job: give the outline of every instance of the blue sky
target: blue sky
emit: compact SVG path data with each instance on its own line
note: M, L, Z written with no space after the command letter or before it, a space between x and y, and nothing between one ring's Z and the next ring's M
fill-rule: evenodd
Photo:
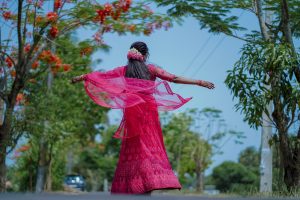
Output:
M223 148L223 154L214 156L212 166L208 169L206 173L210 173L212 168L217 165L226 160L237 160L240 151L249 146L254 146L259 149L261 135L259 130L251 129L243 120L243 115L235 111L234 107L235 101L224 83L227 74L226 71L230 70L239 57L239 52L243 42L234 38L226 37L223 35L213 35L205 30L200 30L198 22L192 18L187 18L182 25L176 25L167 31L162 30L158 30L149 36L133 36L135 35L120 36L116 34L105 34L104 41L112 47L108 53L102 52L98 52L94 55L94 59L99 58L103 60L99 65L95 65L93 69L100 69L109 70L118 66L125 65L127 61L126 56L129 46L135 41L143 41L147 43L150 51L150 55L149 62L155 63L171 73L195 79L207 80L216 84L216 89L212 90L195 86L170 83L173 90L184 97L194 97L191 101L179 109L173 112L182 112L189 108L196 108L201 109L207 107L211 107L219 109L223 111L223 116L227 123L229 129L244 132L247 137L244 141L244 145L236 145L233 141L229 141ZM257 23L255 18L249 15L243 13L240 20L252 28L257 28ZM122 112L114 110L110 112L110 119L112 123L119 123ZM78 32L77 38L83 38L91 37L93 32L85 30ZM189 66L188 71L185 70Z

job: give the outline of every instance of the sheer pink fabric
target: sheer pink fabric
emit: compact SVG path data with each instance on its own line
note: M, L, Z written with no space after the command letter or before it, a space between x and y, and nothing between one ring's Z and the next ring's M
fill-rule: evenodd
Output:
M162 69L152 65L148 65L151 76L151 80L144 80L124 77L125 73L126 67L118 67L107 72L95 72L85 75L85 88L88 95L98 104L102 106L123 110L123 117L119 127L113 137L122 138L122 144L117 165L111 187L111 193L139 194L158 189L181 189L181 185L173 171L169 161L167 155L163 140L163 136L160 122L158 110L173 110L178 108L187 102L192 98L184 98L172 91L169 85L166 81L174 81L176 76L167 72ZM162 80L156 78L161 78Z
M157 81L131 78L124 77L125 69L127 67L122 67L118 67L110 71L106 72L100 72L98 71L85 75L85 87L86 91L91 98L98 104L102 106L117 109L121 109L131 107L140 103L146 102L147 100L151 101L155 100L155 102L159 110L164 111L173 110L178 108L191 99L190 97L186 99L175 93L171 89L169 85L166 81L158 80ZM156 67L155 70L152 64L149 71L154 73L153 75L158 77L164 80L171 81L177 76L169 73L162 69ZM146 94L149 98L145 99L144 98ZM154 99L150 97L153 95Z
M87 93L93 101L99 105L115 109L123 109L124 113L121 123L114 136L117 138L127 138L139 135L143 129L143 123L147 123L147 119L143 118L143 106L147 105L151 107L151 109L162 111L167 111L174 110L180 107L190 100L192 97L188 98L184 98L172 91L167 81L173 81L176 76L164 70L153 65L149 65L149 70L151 74L151 80L138 79L125 77L126 66L122 66L106 72L100 72L98 71L87 74L84 78L85 84L84 82L85 89ZM164 80L156 80L156 77L158 77ZM133 116L140 116L133 119ZM127 119L127 123L125 123L125 119ZM127 129L124 129L125 125Z

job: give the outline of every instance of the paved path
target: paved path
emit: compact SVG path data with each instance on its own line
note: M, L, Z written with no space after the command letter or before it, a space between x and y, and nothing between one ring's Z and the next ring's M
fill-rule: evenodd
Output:
M151 196L135 195L110 195L109 193L97 192L92 193L84 193L74 194L64 193L43 193L39 194L29 193L0 193L0 200L109 200L137 200L141 199L164 200L251 200L260 199L265 200L284 199L282 198L257 198L251 197L253 198L233 197L227 197L219 198L211 196L207 197L201 196L180 195L160 194L152 194ZM299 198L293 198L293 200L299 200ZM288 199L290 198L285 198Z

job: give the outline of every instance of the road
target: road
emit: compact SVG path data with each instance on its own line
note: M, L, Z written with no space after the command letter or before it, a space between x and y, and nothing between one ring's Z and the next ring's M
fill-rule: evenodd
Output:
M29 193L0 193L0 200L105 200L109 199L110 200L137 200L141 199L164 200L251 200L260 199L265 200L284 199L282 198L258 198L253 197L249 198L237 197L220 197L206 196L208 197L202 196L187 196L181 195L159 194L154 193L150 196L136 195L111 195L108 193L98 192L93 193L77 193L79 194L71 193L43 193L39 194ZM295 200L300 198L292 198ZM288 199L290 198L285 198Z

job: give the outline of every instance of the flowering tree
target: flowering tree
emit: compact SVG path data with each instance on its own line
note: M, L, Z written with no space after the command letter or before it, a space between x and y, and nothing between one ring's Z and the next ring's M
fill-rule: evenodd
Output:
M165 16L153 13L147 5L141 1L134 3L130 0L120 0L105 4L101 4L96 1L92 0L85 1L81 0L76 1L70 0L20 0L16 1L4 0L1 5L0 14L2 15L1 24L1 30L4 30L4 34L0 38L1 45L0 48L0 98L5 103L4 117L0 126L0 191L5 190L5 161L8 148L13 146L12 133L11 129L13 116L16 103L25 99L26 97L23 93L26 88L28 83L33 83L38 76L47 70L55 76L57 73L69 71L72 67L56 54L53 47L56 39L63 35L82 27L91 27L96 29L93 39L88 41L84 47L80 50L82 55L89 54L98 47L105 47L103 36L106 33L116 33L123 34L130 33L137 34L141 33L148 35L152 33L154 29L158 29L163 27L168 28L170 24L169 18Z

